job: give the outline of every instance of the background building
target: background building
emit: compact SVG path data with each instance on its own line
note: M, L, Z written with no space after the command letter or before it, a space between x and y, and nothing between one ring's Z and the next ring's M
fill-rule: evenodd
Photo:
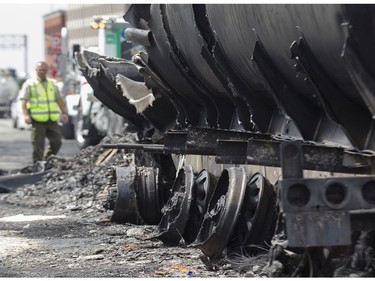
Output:
M59 57L61 53L61 30L65 25L65 11L59 10L44 15L44 29L45 51L46 61L50 67L50 76L56 79L61 79L59 74L58 65Z
M68 33L68 42L69 50L73 50L72 49L74 45L79 45L85 49L93 49L98 48L99 44L98 30L91 28L91 24L95 16L112 16L117 17L122 19L125 13L130 5L128 4L69 4L66 11L66 25Z
M132 54L140 48L126 42L124 30L128 26L123 17L130 5L126 4L67 4L64 9L44 15L45 43L45 58L51 67L50 75L59 81L61 91L68 109L69 122L63 125L63 136L68 139L75 138L81 147L98 143L105 134L110 133L120 132L124 123L124 119L108 109L95 99L86 97L93 94L91 87L87 87L81 72L77 69L74 59L75 51L89 50L104 55L130 59ZM87 95L81 95L87 89ZM101 118L94 118L97 114ZM98 133L88 133L89 131ZM88 112L85 108L89 108Z
M44 15L45 60L51 67L51 76L56 79L61 80L66 72L67 60L72 61L75 52L84 49L88 49L101 54L122 57L122 49L129 48L126 44L124 38L119 38L119 34L112 33L108 30L104 31L99 29L92 28L92 24L95 18L108 16L124 22L123 17L130 5L128 4L67 4L65 10L61 9ZM111 39L117 47L113 47L121 50L111 52L111 46L106 45L105 40L109 43ZM61 36L61 30L65 27L65 35Z

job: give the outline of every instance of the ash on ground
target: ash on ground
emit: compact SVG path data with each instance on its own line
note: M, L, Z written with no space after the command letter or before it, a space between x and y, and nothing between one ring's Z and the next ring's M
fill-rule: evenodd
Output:
M188 247L182 243L175 247L165 245L154 237L159 233L156 225L148 225L118 224L110 221L111 212L103 208L103 201L106 196L112 167L123 165L133 157L120 150L108 150L101 147L101 143L117 143L134 142L136 136L130 135L123 136L113 135L104 138L99 145L87 147L71 159L56 157L32 167L26 167L23 172L42 170L49 171L37 183L20 186L12 192L0 194L0 235L2 242L0 248L0 276L5 277L188 277L287 277L310 276L374 276L374 234L370 232L358 235L354 254L348 253L348 247L336 249L293 251L287 248L282 232L274 237L270 251L253 257L242 256L209 260L198 248ZM311 262L316 257L321 258L321 262ZM350 258L343 258L344 254Z

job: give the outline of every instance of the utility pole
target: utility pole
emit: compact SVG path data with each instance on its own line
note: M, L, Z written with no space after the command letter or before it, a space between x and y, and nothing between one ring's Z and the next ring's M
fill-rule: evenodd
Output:
M62 27L61 30L60 35L61 33L61 51L59 61L59 75L64 81L66 78L66 76L68 72L68 64L69 60L68 47L68 31L66 27Z
M23 35L24 39L24 64L25 72L27 75L28 71L28 48L27 35L25 35L27 34Z

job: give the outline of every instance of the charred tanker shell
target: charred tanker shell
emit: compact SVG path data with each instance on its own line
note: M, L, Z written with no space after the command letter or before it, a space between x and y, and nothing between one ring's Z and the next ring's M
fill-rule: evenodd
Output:
M153 35L150 46L144 46L149 56L149 65L172 90L173 97L182 101L185 113L192 110L184 100L186 96L203 108L208 107L200 97L228 99L232 104L238 94L248 105L249 115L261 131L267 133L279 132L308 140L317 141L328 140L345 145L350 144L362 148L368 147L372 140L366 141L372 125L371 114L366 103L366 98L356 87L357 82L348 75L347 66L341 58L346 42L352 38L360 38L362 46L369 45L372 39L366 40L364 34L373 39L373 29L364 27L358 8L341 5L161 5L133 6L125 16L135 27L151 31ZM361 126L353 126L353 120L349 120L344 112L356 112L356 119ZM343 24L349 21L353 24L347 39ZM204 91L202 87L193 86L198 80L212 91ZM237 116L244 118L243 109L236 104ZM371 53L363 46L364 53L359 57L372 57ZM203 60L197 57L201 50L207 50ZM228 91L225 85L230 85L234 91ZM166 57L166 53L173 55L170 59ZM369 15L371 9L364 14Z
M10 175L1 175L0 178L0 193L7 193L12 191L16 189L16 188L25 184L29 184L37 182L44 176L48 174L50 172L47 170L45 171L40 171L33 173L21 173Z
M145 77L139 73L138 68L135 64L124 59L108 58L104 57L89 51L84 51L83 54L76 54L78 64L83 74L94 90L94 94L102 103L133 124L141 134L145 130L149 129L150 124L160 130L165 130L171 127L175 124L176 112L172 109L161 111L154 108L173 108L169 101L159 94L160 90L155 86L153 88L157 97L154 103L155 107L148 107L142 111L142 115L138 114L134 105L129 103L130 96L123 93L127 93L122 88L122 80L116 77L125 77L134 84L143 84L146 89L149 85L145 86Z
M99 59L104 57L89 51L84 51L84 53L75 55L79 67L83 74L94 91L94 95L105 105L107 106L116 113L128 120L141 130L148 126L147 121L143 116L137 115L134 107L128 103L126 99L122 97L122 93L116 87L115 81L111 76L98 74L105 68L100 66Z
M372 20L375 16L374 5L288 4L284 5L250 4L241 5L233 4L148 4L131 6L124 17L133 27L127 31L133 40L144 46L144 51L134 55L131 63L88 53L81 57L81 69L97 95L118 113L135 123L141 133L139 142L130 145L111 144L112 148L151 153L149 162L138 167L152 167L144 173L134 192L127 192L127 206L145 209L149 200L153 209L160 208L161 218L158 238L167 244L176 245L183 239L186 245L198 248L211 259L232 254L257 255L257 247L269 249L277 225L289 241L283 245L293 248L305 247L307 256L312 253L308 247L316 247L318 253L323 253L322 247L349 246L353 232L373 230L374 206L372 193L375 165L375 142L374 125L375 101L373 94L375 86L373 45L375 32ZM323 255L301 261L302 272L314 275ZM128 214L134 221L145 214L138 210ZM173 176L173 180L162 182L156 174ZM165 155L170 161L163 165L156 160ZM165 201L159 193L162 189L170 191ZM136 70L144 79L136 80ZM338 173L354 174L347 178ZM150 221L158 221L150 215Z

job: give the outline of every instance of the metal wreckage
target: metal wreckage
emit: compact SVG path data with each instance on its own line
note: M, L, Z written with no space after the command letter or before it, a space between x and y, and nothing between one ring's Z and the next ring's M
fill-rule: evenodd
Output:
M127 40L143 46L145 50L133 56L132 61L99 55L88 50L76 54L77 64L94 91L97 98L137 129L139 141L135 143L104 143L103 148L117 148L143 156L113 169L110 188L104 206L113 212L112 221L159 225L158 238L168 245L177 245L182 242L189 246L198 248L210 259L238 254L251 256L270 248L272 238L281 232L291 249L315 249L353 247L359 233L374 231L375 203L375 178L373 174L375 155L375 56L373 50L375 43L375 5L297 4L279 5L257 4L232 5L226 4L138 4L130 6L123 18L133 26L125 29Z

